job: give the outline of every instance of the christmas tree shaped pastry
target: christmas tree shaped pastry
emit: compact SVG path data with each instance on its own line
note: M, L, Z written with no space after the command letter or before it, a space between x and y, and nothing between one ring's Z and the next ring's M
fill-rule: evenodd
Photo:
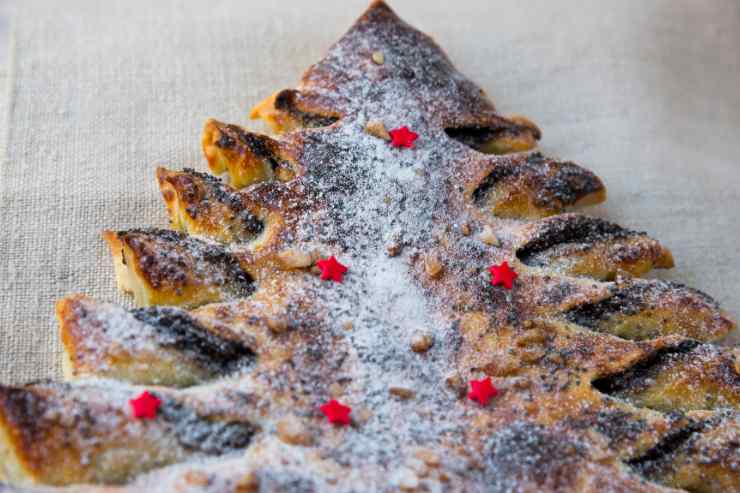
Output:
M70 491L661 491L737 491L740 480L738 413L740 398L737 352L715 344L735 327L710 297L685 286L641 277L652 269L672 267L671 252L643 233L569 210L605 200L605 185L589 170L536 152L540 130L525 117L501 117L483 91L456 71L442 50L427 36L405 24L383 2L375 2L319 63L310 67L297 88L276 92L251 111L274 130L274 137L209 119L201 142L210 170L224 179L187 169L155 171L173 229L106 231L119 288L132 293L138 309L128 310L76 294L57 303L68 383L44 382L0 389L1 473L10 484L74 485Z

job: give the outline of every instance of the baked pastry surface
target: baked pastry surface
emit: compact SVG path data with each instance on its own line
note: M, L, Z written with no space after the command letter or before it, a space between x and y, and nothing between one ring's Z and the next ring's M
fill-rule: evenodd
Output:
M673 267L671 252L644 233L568 210L606 200L605 186L593 173L571 162L549 158L534 150L541 131L525 116L501 117L483 91L455 70L442 50L427 36L405 24L382 2L374 2L322 60L308 69L297 89L278 91L253 109L251 117L263 119L276 134L270 137L215 120L206 121L201 144L210 169L225 180L189 169L155 171L172 228L105 232L120 289L132 293L139 308L128 310L75 294L57 303L67 382L38 382L19 387L0 387L0 473L8 491L298 491L738 491L740 487L739 419L740 381L737 349L717 345L735 326L710 297L686 286L641 277L653 269ZM162 402L155 419L133 419L128 401L146 390ZM352 408L348 426L328 424L319 407L333 398ZM469 382L489 376L499 393L485 406L468 398ZM349 268L341 283L321 278L317 263L333 255ZM506 261L518 275L511 289L492 284L488 268ZM410 148L392 146L387 131L405 126L419 135Z

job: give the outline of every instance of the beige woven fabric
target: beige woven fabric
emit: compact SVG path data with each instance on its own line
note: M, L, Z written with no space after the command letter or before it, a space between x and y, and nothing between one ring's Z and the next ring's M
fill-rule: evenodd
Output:
M14 382L59 375L61 350L53 317L53 301L68 293L83 292L102 300L129 303L115 292L112 267L99 234L102 229L167 224L152 174L156 165L206 167L199 150L200 127L207 116L244 124L249 106L278 88L293 86L303 69L346 29L367 3L363 0L254 2L246 1L22 1L12 21L13 43L9 82L7 151L0 170L0 382ZM399 0L391 3L403 18L435 36L461 69L489 91L503 113L516 112L530 116L544 129L543 150L572 159L596 171L608 185L610 200L595 212L631 227L647 230L673 250L678 266L667 277L694 285L712 294L734 315L740 314L740 141L740 4L735 0L694 1L690 0L577 2L460 0L455 3Z

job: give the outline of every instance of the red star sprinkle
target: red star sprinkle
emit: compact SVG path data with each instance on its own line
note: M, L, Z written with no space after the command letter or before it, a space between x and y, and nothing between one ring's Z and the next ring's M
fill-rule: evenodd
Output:
M321 277L322 280L328 280L330 279L336 282L342 282L343 275L348 271L348 268L340 263L333 255L327 259L322 259L317 261L317 265L322 272Z
M489 268L489 270L492 276L491 284L495 286L501 284L508 290L512 289L514 280L518 277L517 273L509 267L509 266L506 260L499 265L494 265Z
M326 417L329 422L335 424L348 425L350 424L350 420L349 416L351 412L351 408L343 405L333 398L332 400L322 405L319 409Z
M391 146L396 147L401 147L412 148L414 144L414 141L418 138L418 134L410 130L405 126L399 128L391 130L388 132L391 137Z
M143 391L137 398L129 400L133 415L136 419L152 419L156 418L158 409L162 401L147 391Z
M480 380L472 380L469 382L471 387L468 397L471 400L477 401L480 405L485 406L490 402L491 398L496 396L498 394L498 390L492 385L490 376Z

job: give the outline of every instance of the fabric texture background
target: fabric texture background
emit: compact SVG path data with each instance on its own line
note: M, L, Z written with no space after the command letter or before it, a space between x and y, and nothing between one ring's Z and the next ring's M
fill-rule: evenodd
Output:
M154 177L155 166L207 168L198 148L202 124L208 116L247 125L247 108L277 89L294 86L305 68L320 57L366 7L366 0L295 1L133 1L18 1L10 21L11 39L6 95L0 107L8 116L0 126L6 151L0 171L0 383L60 376L61 347L53 314L54 301L68 293L82 292L102 300L130 305L130 301L116 293L112 265L100 236L101 229L167 224ZM520 113L531 117L543 130L542 150L575 161L595 171L608 185L609 201L590 212L650 233L673 250L678 268L658 275L692 285L711 294L736 318L740 311L740 137L740 4L735 0L680 0L596 2L533 0L518 2L463 0L454 3L400 0L390 3L404 19L434 36L461 70L488 91L502 113Z

